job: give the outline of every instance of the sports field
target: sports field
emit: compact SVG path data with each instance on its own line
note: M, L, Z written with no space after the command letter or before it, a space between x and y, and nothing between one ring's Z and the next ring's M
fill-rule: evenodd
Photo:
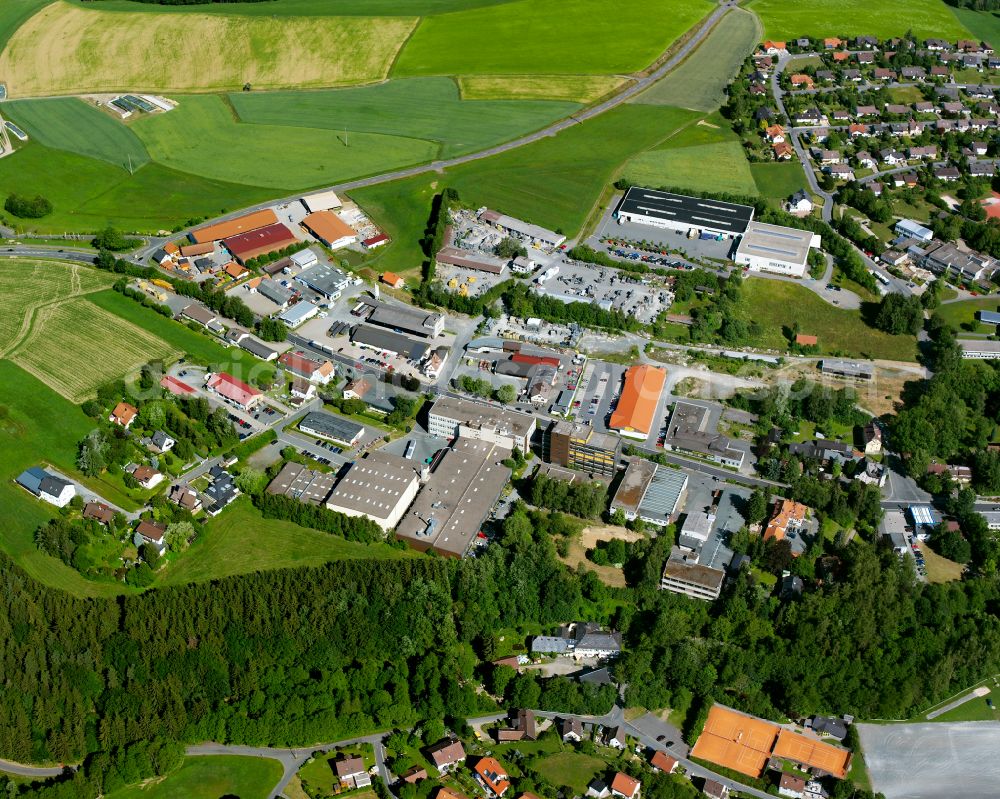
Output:
M313 129L301 127L241 124L237 122L222 96L215 95L192 95L182 97L177 108L166 114L152 115L138 120L131 126L156 162L168 167L218 180L289 190L327 185L335 181L386 171L396 167L424 162L434 158L439 150L434 143L417 139L373 133Z
M853 36L868 34L884 39L894 36L902 36L910 30L917 38L938 37L951 41L969 36L969 31L962 25L943 0L880 0L876 3L865 0L813 0L807 3L790 3L785 0L751 0L747 8L758 14L764 26L766 38L788 39L806 35L816 37L844 35Z
M145 147L128 126L79 98L51 98L47 99L15 101L3 104L4 115L14 121L36 140L46 146L102 160L122 168L127 168L130 162L134 170L151 160Z
M10 353L9 358L61 395L78 404L93 396L98 386L129 373L150 361L169 358L180 353L158 337L100 308L84 298L75 298L38 309L32 320L30 332Z
M232 93L228 98L242 122L272 126L309 126L311 136L328 148L331 137L329 131L342 136L346 130L351 146L346 151L371 149L377 163L388 169L397 161L381 138L369 143L353 135L356 131L404 137L407 144L413 139L428 140L442 144L442 157L484 148L536 130L579 109L580 103L548 100L462 100L452 78L395 79L376 86L325 91L256 93ZM286 127L293 132L303 130L299 127ZM286 163L284 155L280 166L284 169Z
M760 24L754 15L742 9L736 8L723 17L700 47L674 71L632 100L632 102L678 106L695 110L710 111L720 107L725 100L725 88L738 72L744 60L753 50L762 33Z
M642 70L656 60L671 43L713 9L709 0L652 0L648 3L623 3L611 6L598 0L517 0L509 3L423 18L392 68L395 76L432 75L477 75L618 74Z
M590 103L616 90L625 81L615 76L604 76L590 75L484 76L463 76L458 79L461 97L468 100L527 99L559 100L582 103Z
M172 14L111 12L77 6L59 0L36 14L17 30L0 56L0 69L12 97L122 90L193 91L238 89L248 82L256 88L313 87L352 84L384 78L397 52L417 23L416 17L281 17L279 23L270 18L189 12L181 25Z
M105 799L218 799L222 797L238 797L242 799L266 799L282 777L282 766L278 761L264 758L213 755L187 758L178 770L165 777L114 791L107 795Z
M752 163L749 167L759 194L770 199L785 200L800 189L807 188L807 182L801 165L797 162L785 163Z

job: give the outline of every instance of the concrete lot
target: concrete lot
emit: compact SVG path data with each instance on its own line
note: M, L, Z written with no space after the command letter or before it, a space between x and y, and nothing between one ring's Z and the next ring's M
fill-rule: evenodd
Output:
M695 260L704 258L728 260L734 243L733 239L713 240L687 239L683 232L632 223L619 224L612 216L618 197L614 202L610 203L594 233L586 242L591 247L606 251L608 248L599 239L608 237L636 241L646 241L660 243L666 248L680 250L690 258Z
M866 761L874 790L885 794L887 799L948 799L959 796L965 799L992 799L997 796L1000 782L1000 759L995 755L1000 747L1000 724L992 722L965 722L879 725L863 724L858 725Z
M499 275L474 269L464 268L443 264L436 266L436 276L451 292L460 293L461 286L466 286L466 292L464 296L477 297L502 282L510 278L511 274L507 271Z
M568 302L611 303L611 308L635 317L645 324L651 323L661 311L669 309L674 295L664 286L664 279L657 276L648 276L649 285L644 285L641 278L617 270L569 260L564 260L559 266L559 273L536 287L537 292Z

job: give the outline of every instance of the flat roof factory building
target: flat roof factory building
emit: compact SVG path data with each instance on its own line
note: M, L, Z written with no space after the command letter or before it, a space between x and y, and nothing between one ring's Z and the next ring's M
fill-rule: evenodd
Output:
M188 235L191 241L197 244L220 240L278 223L278 219L274 211L270 209L265 209L237 217L230 220L206 226L195 230Z
M811 248L819 248L821 244L820 236L809 231L757 222L750 222L738 245L734 259L737 264L747 266L752 271L762 271L798 277L804 276L808 267L808 257Z
M347 443L348 445L353 446L360 440L364 432L364 426L344 418L323 412L310 412L305 415L299 424L299 429L304 433Z
M614 215L619 221L640 224L686 232L693 228L731 238L744 234L753 217L754 210L752 206L748 206L637 187L631 187L619 203Z
M399 456L375 450L362 459L356 460L328 497L326 508L352 516L364 516L374 521L384 530L391 530L396 526L417 495L419 488L419 475L412 462Z
M437 399L429 411L428 420L428 433L443 438L468 438L490 442L510 450L517 448L526 453L535 427L535 419L530 415L454 397L443 396Z
M332 250L343 248L358 241L358 236L356 231L344 222L330 210L322 210L311 213L304 218L302 224L320 241Z
M378 303L367 319L369 323L392 329L398 332L408 333L430 338L440 335L444 331L445 317L439 313L431 313L425 310L409 306Z
M688 476L683 471L658 465L646 459L636 457L630 463L610 505L612 512L621 509L629 521L640 518L649 523L663 527L675 520L686 499Z
M254 258L282 250L298 242L297 238L284 224L276 223L255 230L231 236L223 240L223 244L237 262L244 264Z
M564 235L521 220L486 208L479 216L479 220L493 225L504 232L515 235L523 240L544 245L548 247L557 247L564 243L566 239Z
M351 340L353 344L382 352L398 355L410 361L420 361L425 357L430 345L424 341L418 341L409 337L376 327L362 324L355 327L351 334Z
M666 380L666 373L664 369L646 364L640 364L629 367L625 374L625 384L609 423L609 428L617 430L621 435L643 440L647 438L652 428L656 411Z

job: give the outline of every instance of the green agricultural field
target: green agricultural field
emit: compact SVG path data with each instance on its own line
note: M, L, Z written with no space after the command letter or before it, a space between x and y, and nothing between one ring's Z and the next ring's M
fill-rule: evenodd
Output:
M344 173L359 174L351 171L367 146L372 150L371 169L384 164L384 171L402 160L391 155L397 137L404 137L407 144L413 139L429 140L442 144L440 155L446 157L484 148L536 130L579 109L580 103L538 100L462 101L454 81L449 78L416 78L390 81L376 86L328 91L257 93L233 93L228 98L242 122L266 126L309 126L309 134L320 146L320 155L303 159L309 163L332 147L348 161ZM388 143L382 137L369 141L356 135L356 131L394 136ZM345 148L340 141L346 130L350 146ZM282 128L298 135L302 127ZM287 170L287 159L281 158L280 171ZM259 139L258 128L250 135ZM274 127L265 129L269 135Z
M155 161L168 167L218 180L270 187L284 191L326 185L340 180L387 171L393 168L430 161L437 156L438 147L429 141L376 133L312 129L300 127L238 124L223 98L215 95L183 96L177 108L169 113L154 115L137 120L132 126Z
M76 98L54 98L50 99L8 102L4 106L4 113L39 142L48 147L102 160L121 168L131 167L136 170L150 160L144 145L126 125L90 104Z
M802 332L817 335L821 352L825 354L842 354L848 357L862 357L913 362L916 358L916 342L914 337L904 335L893 336L866 326L858 312L838 308L827 303L805 287L792 283L753 276L744 283L743 304L747 318L757 320L764 328L764 336L760 342L762 346L782 350L787 349L787 341L782 331L798 322Z
M941 316L950 325L959 330L966 326L971 326L977 322L976 312L982 310L996 311L1000 309L1000 297L993 296L943 303L935 312ZM992 332L992 327L983 325L983 332Z
M397 53L419 20L415 17L293 17L271 18L189 12L180 26L174 15L154 12L132 14L74 5L58 0L28 19L14 34L0 56L0 69L12 98L103 91L200 91L241 89L245 83L258 88L297 88L348 85L384 79Z
M4 48L9 39L20 26L50 0L4 0L0 5L0 49Z
M403 16L439 14L490 5L502 4L508 0L281 0L277 2L238 2L197 5L173 5L141 4L131 0L101 0L101 8L110 11L169 13L189 14L193 12L209 14L276 17L295 16ZM69 0L72 4L87 8L90 0ZM32 0L37 6L50 0Z
M737 141L673 149L657 149L641 153L629 161L623 172L623 177L636 184L652 187L672 187L684 189L696 189L712 192L728 192L751 195L756 194L757 189L742 147Z
M745 58L752 52L762 33L757 17L742 9L734 9L719 22L706 39L687 60L662 80L636 97L632 102L678 106L703 111L710 111L720 107L725 100L725 88L737 73Z
M625 82L616 76L572 75L547 75L529 76L512 75L508 76L465 76L457 78L462 98L468 100L558 100L583 103L591 103L614 91Z
M575 0L571 3L554 3L549 0L518 0L509 3L424 18L398 57L392 73L397 76L429 75L576 74L615 74L639 71L654 62L673 42L713 9L708 0L654 0L647 4L625 3L611 7L597 0Z
M606 766L605 762L599 758L588 755L568 751L551 755L539 761L536 765L537 772L550 783L555 786L563 786L571 788L576 794L581 795L586 791L588 783Z
M980 12L968 9L950 8L951 12L957 17L959 23L972 33L975 38L986 41L996 50L1000 45L1000 13L987 11Z
M767 198L777 200L785 200L800 189L807 189L807 182L802 167L798 162L788 162L784 163L750 163L750 170L759 194Z
M243 799L266 799L281 779L282 767L278 761L269 759L233 756L204 756L187 758L178 770L161 779L117 790L107 795L105 799L216 799L227 796Z
M394 548L386 544L362 544L280 520L264 519L248 498L240 498L222 513L208 522L204 534L168 565L160 581L165 585L203 581L262 570L320 565L335 560L370 558L381 559L416 557L414 550Z
M215 216L226 211L255 204L274 196L274 190L217 181L181 172L150 162L130 176L127 171L102 161L48 148L37 142L30 142L10 156L0 159L0 196L15 192L29 195L42 194L53 203L54 213L42 219L19 221L29 230L44 232L92 232L111 223L122 229L154 233L159 230L179 227L189 220Z
M854 36L867 34L883 38L901 36L911 30L919 38L940 37L951 41L969 36L969 31L965 28L942 0L884 0L874 3L864 0L816 0L806 3L790 3L783 0L752 0L747 8L758 14L764 25L766 38L784 40L806 35L816 37L845 35Z

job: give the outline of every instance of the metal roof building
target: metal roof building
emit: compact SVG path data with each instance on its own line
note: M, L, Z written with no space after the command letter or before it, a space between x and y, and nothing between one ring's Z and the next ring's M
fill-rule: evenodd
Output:
M827 358L820 361L820 368L823 373L850 378L855 378L868 380L872 379L874 372L873 365L866 363Z
M369 323L392 329L399 332L408 333L429 338L439 335L443 332L445 320L443 315L408 306L394 305L378 303L368 318Z
M633 187L628 190L615 211L615 217L620 221L684 231L694 228L730 237L744 234L753 218L754 208L748 206L637 187Z
M354 462L329 496L326 503L327 508L352 516L364 516L376 522L384 530L394 529L416 496L419 488L419 475L412 462L404 458L377 450Z
M1000 325L1000 312L981 310L977 312L977 317L979 321L985 324Z
M284 323L290 328L294 328L313 317L318 313L318 307L309 302L303 300L290 307L278 316L276 318Z
M961 348L963 359L982 359L987 360L1000 359L1000 341L984 339L960 339L957 342Z
M419 341L400 334L373 327L369 325L362 324L356 326L351 334L351 342L357 345L385 352L393 353L412 361L419 361L423 359L431 345L424 341Z
M299 424L299 429L304 433L347 443L352 446L359 441L364 431L364 426L350 420L324 412L310 412L303 417Z
M349 285L350 279L345 273L334 267L324 264L319 264L301 272L294 277L295 281L307 287L329 299L339 297L340 293Z
M630 462L610 506L612 511L621 509L629 521L639 517L649 523L660 526L670 523L682 507L687 491L688 477L686 473L678 469L660 466L644 458L635 457Z
M820 247L821 241L819 236L810 231L756 222L752 222L740 241L735 256L736 263L748 266L751 271L763 271L800 277L805 274L810 248Z

